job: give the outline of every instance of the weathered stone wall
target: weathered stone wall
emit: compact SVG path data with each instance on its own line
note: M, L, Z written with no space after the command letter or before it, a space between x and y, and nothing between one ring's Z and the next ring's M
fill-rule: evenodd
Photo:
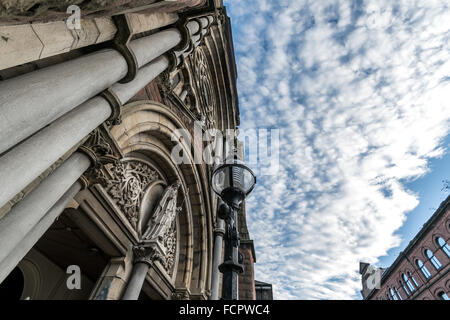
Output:
M176 12L191 7L196 7L205 4L206 0L168 0L164 1L158 0L0 0L0 25L11 24L20 24L28 22L62 20L68 16L66 12L68 6L73 5L77 5L81 10L81 16L85 17L88 16L94 17L109 16L120 13L140 11L144 10L150 12Z

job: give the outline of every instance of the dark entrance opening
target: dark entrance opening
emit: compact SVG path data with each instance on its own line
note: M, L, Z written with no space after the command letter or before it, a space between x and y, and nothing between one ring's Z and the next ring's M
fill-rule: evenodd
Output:
M17 266L0 285L0 300L19 300L22 294L24 286L24 277L22 272Z

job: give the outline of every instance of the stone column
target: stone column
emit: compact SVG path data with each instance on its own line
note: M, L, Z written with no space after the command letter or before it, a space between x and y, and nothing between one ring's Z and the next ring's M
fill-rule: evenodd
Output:
M133 268L132 275L127 287L126 291L122 299L123 300L137 300L139 296L143 286L145 279L147 273L149 269L149 265L146 263L136 263Z
M117 83L113 85L111 89L116 95L121 103L124 104L130 99L138 92L149 83L165 70L166 70L169 65L169 61L167 57L163 55L163 56L157 58L140 69L138 71L134 80L128 83L123 84Z
M194 21L190 21L187 25L188 30L191 35L196 34L200 29L200 25L197 21L193 20Z
M217 226L215 230L214 229L215 235L215 240L214 244L212 272L211 295L211 300L219 300L219 294L220 272L218 268L222 261L223 237L225 233L225 224L223 220L217 217Z
M185 102L183 101L186 99L188 92L185 88L181 93L179 97L181 101Z
M104 98L97 96L87 101L58 119L9 151L0 158L0 195L0 208L5 204L75 145L102 123L110 117L112 111L110 105ZM126 103L130 98L167 68L169 63L167 57L161 56L139 70L135 79L127 84L115 84L111 90L116 94L122 104Z
M4 81L0 85L0 153L8 149L87 100L110 86L125 76L127 72L127 65L125 60L119 52L110 49L108 50L101 50L79 58L38 70Z
M122 293L130 276L132 264L131 258L131 254L128 254L124 257L116 258L112 258L109 263L104 270L101 276L97 281L97 283L90 297L90 300L119 300Z
M150 266L153 265L154 261L163 259L162 255L160 251L154 243L147 245L139 245L133 248L133 252L135 257L134 261L134 265L131 277L124 294L121 300L137 300L139 296L141 291L148 271Z
M77 182L69 188L69 189L55 204L35 226L26 235L16 246L9 256L0 262L0 284L16 266L49 228L67 205L81 189L82 187L81 183Z
M127 73L128 67L125 60L118 51L111 49L103 49L72 60L38 70L4 81L0 85L0 154L7 150L74 108L112 85L124 77ZM139 67L143 66L177 45L181 40L181 33L176 29L170 29L145 37L131 41L130 46L135 55Z
M23 189L37 177L110 116L111 112L111 108L108 102L104 99L100 97L95 97L54 122L14 148L0 158L0 203L0 207L2 206Z
M174 28L156 33L152 35L135 40L130 42L130 46L134 54L135 54L138 65L139 68L143 66L166 52L180 43L182 39L180 31Z
M0 256L0 265L4 265L5 261L14 257L15 251L27 234L31 232L46 215L72 186L77 180L89 167L91 163L89 158L83 153L76 152L63 163L33 190L21 201L13 207L9 213L0 220L0 241L1 245Z

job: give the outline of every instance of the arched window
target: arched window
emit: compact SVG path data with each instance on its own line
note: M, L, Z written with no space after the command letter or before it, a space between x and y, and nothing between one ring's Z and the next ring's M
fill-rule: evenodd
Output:
M432 250L427 249L426 252L426 254L429 259L433 265L436 269L437 270L439 270L442 266L442 264L440 262L434 255L431 251Z
M398 291L397 287L394 287L395 292L399 299L402 300L403 300L402 296L401 296L399 291Z
M442 291L438 293L439 298L442 300L450 300L450 299L447 294L443 291Z
M415 291L415 289L409 278L404 274L402 274L402 277L407 286L411 292L411 293Z
M416 265L418 266L422 273L425 277L427 279L429 279L431 276L431 274L423 263L420 259L417 259L416 261Z
M393 289L391 287L389 291L390 293L390 297L391 295L392 300L398 300L398 298L395 293Z
M411 296L410 295L410 292L409 291L405 285L404 282L403 283L400 279L399 282L400 285L403 289L407 297Z
M407 272L408 277L409 277L417 288L419 287L419 285L411 273L412 272Z
M447 243L442 237L438 237L436 241L441 249L442 249L447 256L448 257L450 258L450 247Z

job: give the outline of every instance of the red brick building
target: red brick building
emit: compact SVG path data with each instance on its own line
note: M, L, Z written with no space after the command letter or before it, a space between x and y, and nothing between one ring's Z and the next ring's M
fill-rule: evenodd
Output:
M430 219L426 222L421 230L409 244L405 250L400 254L391 266L384 271L381 277L381 285L379 289L368 290L363 284L362 294L364 299L369 300L448 300L450 296L450 244L450 195L440 206ZM367 265L362 264L361 272L363 280L367 278Z
M256 262L256 256L254 247L253 240L251 240L247 226L246 217L245 203L244 203L240 212L239 218L239 222L240 244L239 250L243 257L242 263L244 267L244 272L239 275L239 300L256 300L255 284L254 265Z

